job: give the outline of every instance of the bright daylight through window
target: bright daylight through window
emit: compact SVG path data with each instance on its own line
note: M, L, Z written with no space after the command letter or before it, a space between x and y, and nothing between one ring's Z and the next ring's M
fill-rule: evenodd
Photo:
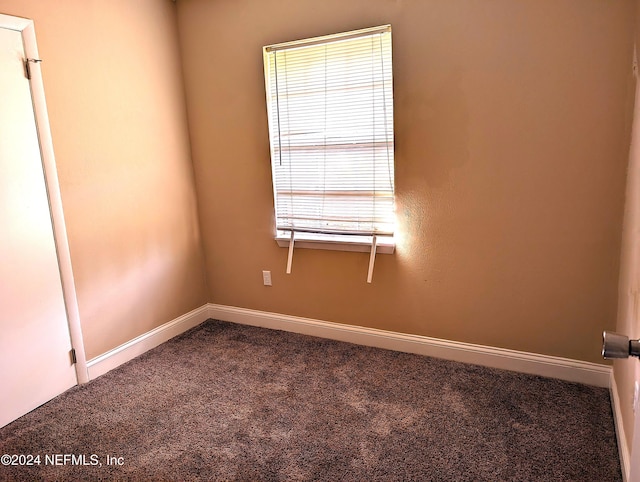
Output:
M264 47L264 59L275 206L277 238L286 242L315 241L365 247L366 251L392 246L395 225L394 202L394 151L391 26L378 27Z

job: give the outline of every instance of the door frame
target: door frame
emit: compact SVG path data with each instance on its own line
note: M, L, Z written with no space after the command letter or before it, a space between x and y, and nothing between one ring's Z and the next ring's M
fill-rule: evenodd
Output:
M53 232L60 274L65 307L72 346L75 351L76 359L75 370L78 383L85 383L89 381L75 285L71 261L70 251L65 222L48 115L45 98L43 81L41 71L41 62L29 63L31 78L29 82L45 182L53 228ZM0 14L0 28L13 30L21 33L25 54L28 59L40 59L38 52L33 20L25 18Z

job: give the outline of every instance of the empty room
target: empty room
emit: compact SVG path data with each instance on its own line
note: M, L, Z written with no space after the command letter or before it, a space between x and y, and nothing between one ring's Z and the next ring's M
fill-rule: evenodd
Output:
M0 480L327 480L640 481L640 94L639 85L640 0L0 0Z

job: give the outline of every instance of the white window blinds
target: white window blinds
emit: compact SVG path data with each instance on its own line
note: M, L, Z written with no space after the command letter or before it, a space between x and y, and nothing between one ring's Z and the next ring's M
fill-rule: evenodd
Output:
M264 58L277 229L283 231L359 235L394 235L394 149L391 26L384 26L352 32L264 47Z

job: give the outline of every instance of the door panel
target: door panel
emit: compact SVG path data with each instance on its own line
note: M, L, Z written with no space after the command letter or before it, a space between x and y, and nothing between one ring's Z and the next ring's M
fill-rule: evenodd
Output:
M0 27L0 388L0 426L3 426L76 384L75 371L69 356L71 345L47 194L39 147L29 83L25 76L23 64L24 54L21 32Z

